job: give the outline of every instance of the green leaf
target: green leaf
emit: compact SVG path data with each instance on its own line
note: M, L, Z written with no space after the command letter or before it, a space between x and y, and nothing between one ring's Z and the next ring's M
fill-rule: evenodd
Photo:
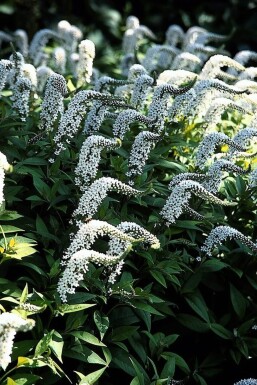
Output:
M234 310L238 316L238 317L242 319L244 317L247 305L247 302L245 298L241 293L234 285L230 284L230 297Z
M145 385L144 377L142 373L141 369L135 360L131 357L129 357L130 361L131 361L135 371L137 377L139 381L139 385Z
M91 349L87 348L86 346L79 343L77 343L77 344L68 350L69 349L64 349L63 354L63 356L72 358L79 361L85 362L91 364L95 364L102 365L106 366L106 363L104 359L103 359L96 353Z
M208 309L206 304L199 292L198 293L190 295L187 297L185 299L189 305L202 319L208 323L210 320L208 312Z
M70 334L79 339L93 345L100 346L105 346L103 347L107 346L101 342L98 338L91 334L87 332L83 331L74 331L76 332L71 332Z
M130 300L131 305L136 308L139 309L143 310L150 313L158 315L162 315L162 313L161 313L152 306L142 301L136 300Z
M109 318L105 316L101 315L102 314L98 311L95 311L94 314L94 321L100 333L101 339L102 340L105 334L109 327Z
M137 331L139 327L137 326L122 326L115 328L111 334L111 340L116 342L117 341L122 341L127 339L132 335L133 335L135 331Z
M161 355L164 359L169 360L171 359L169 358L174 358L175 360L176 366L178 366L184 373L189 374L191 372L189 367L185 360L179 355L175 353L169 352L165 352Z
M59 313L62 315L66 314L67 313L71 313L86 309L92 307L96 305L97 304L77 304L71 305L67 304L63 304L58 306L57 311Z
M40 376L28 373L24 372L26 373L19 372L18 374L14 374L12 377L12 379L16 381L14 382L18 385L35 385L37 381L42 380L42 376L41 378ZM7 385L9 384L8 382L7 381Z
M28 287L27 282L26 284L21 295L20 300L20 304L25 303L27 299L28 295Z
M39 344L36 345L34 357L36 357L40 356L47 350L48 350L50 342L51 342L53 333L54 333L54 330L53 330L49 332L37 343Z
M90 373L91 374L86 375L86 376L79 372L75 371L75 372L79 377L81 380L78 385L92 385L96 383L96 382L102 375L106 369L105 367L100 369Z
M173 378L175 372L176 362L175 357L170 357L172 358L168 359L164 366L162 370L161 375L160 377L163 378L168 377Z
M7 225L2 225L2 228L5 234L10 233L14 233L24 231L24 230L15 226Z
M21 162L17 164L17 166L22 165L36 165L34 166L46 165L48 164L47 160L43 159L44 158L34 157L29 157L27 158Z
M177 315L177 320L184 326L191 330L195 331L199 333L207 333L205 332L209 331L209 325L198 318L189 314L188 314L181 313Z
M201 385L208 385L204 378L197 373L195 373L194 372L193 377L196 381L198 383Z
M10 211L6 210L5 212L4 210L4 213L0 215L0 219L4 221L14 220L19 218L23 217L23 216L19 214L15 211Z
M62 336L56 331L54 331L52 335L52 339L49 344L49 346L52 351L59 360L61 363L62 361L62 355L64 343Z
M150 270L150 274L153 276L156 281L160 283L163 287L167 288L166 280L165 279L162 273L156 270Z
M224 339L232 339L233 337L233 333L224 327L223 325L215 323L211 323L210 326L210 330L211 330L220 337Z
M218 260L212 259L213 260L208 260L202 263L200 267L199 266L199 270L201 270L201 272L213 272L221 270L229 266L227 264L223 262Z

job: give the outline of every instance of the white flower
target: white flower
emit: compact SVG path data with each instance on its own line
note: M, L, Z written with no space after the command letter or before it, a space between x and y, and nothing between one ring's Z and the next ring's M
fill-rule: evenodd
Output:
M5 370L8 365L11 361L11 356L13 345L15 335L19 331L23 331L25 332L30 330L35 326L35 321L31 319L24 319L16 313L10 313L6 312L1 314L0 315L0 366Z
M39 93L43 93L47 80L48 79L50 75L54 74L54 72L50 67L46 66L39 66L37 69L37 90Z
M13 109L17 110L18 114L19 114L22 121L26 121L26 117L28 116L29 112L29 104L30 96L32 89L32 85L31 81L27 78L21 76L12 87L13 95L9 98L11 99L13 103L12 105Z
M126 173L127 176L132 177L141 174L151 151L154 147L156 142L160 139L160 135L147 131L142 131L136 136L132 146L131 152L129 157L128 166L129 169Z
M95 91L100 92L106 92L106 88L110 87L111 86L119 85L132 84L132 82L128 80L123 80L115 79L111 77L107 76L100 76L96 81L94 88Z
M243 244L248 247L253 251L256 253L257 251L257 245L254 243L247 237L237 230L231 227L227 226L218 226L212 230L209 234L202 247L201 246L201 251L206 253L207 255L211 256L212 254L211 252L213 248L219 245L228 238L238 240Z
M149 107L148 114L148 118L153 120L154 122L152 125L154 129L157 133L161 133L164 127L164 120L168 113L167 109L169 100L171 96L175 96L183 94L189 90L193 85L193 81L187 85L183 87L178 88L173 86L169 84L163 84L156 87L153 96L152 101Z
M209 107L206 113L204 118L206 122L207 122L209 126L207 129L207 131L209 130L218 123L221 119L222 114L228 109L233 109L238 111L242 113L242 114L251 113L249 110L249 112L231 100L227 98L221 97L214 99L212 103Z
M79 49L79 58L77 66L77 70L78 86L82 86L86 84L86 83L90 83L92 75L93 69L93 61L95 57L95 46L94 44L91 40L87 39L81 41L78 47Z
M84 142L80 150L78 163L75 169L76 178L75 179L75 184L80 186L82 191L86 190L91 180L96 177L101 156L101 151L105 148L110 150L118 147L121 145L121 141L118 139L108 139L102 136L90 135Z
M76 134L87 111L88 103L92 102L92 100L102 100L107 104L111 106L124 106L124 102L112 96L89 90L82 90L77 93L71 100L65 113L63 114L59 124L58 130L54 138L57 148L54 153L57 155L66 148L61 141L65 136L67 137L66 142L73 138L74 135Z
M148 75L146 74L142 74L144 75L139 76L135 81L131 98L131 105L137 109L137 110L141 108L146 98L148 90L150 90L154 82L154 79Z
M54 49L53 52L52 57L53 55L53 63L55 71L58 73L64 74L66 69L67 56L66 53L65 49L63 47L59 46Z
M229 85L222 81L218 79L208 79L204 80L199 80L195 83L194 87L187 92L187 93L176 98L172 107L176 111L180 112L179 103L179 99L181 98L183 103L187 103L183 109L183 115L190 116L200 118L204 117L213 100L218 97L223 96L228 97L231 99L237 95L241 95L245 92L245 88L243 89ZM183 97L186 97L185 102L184 101Z
M257 385L257 379L250 378L248 379L243 379L235 383L234 385Z
M23 76L27 78L31 81L32 85L32 90L35 91L36 91L37 87L37 73L36 69L33 65L28 63L24 63L23 67L22 68L23 72Z
M182 70L186 70L194 72L199 72L200 66L201 68L202 63L201 59L197 56L191 53L187 52L183 52L179 54L178 54L173 61L171 68L171 69L175 70L179 69Z
M175 223L176 219L185 211L190 211L188 212L193 213L188 204L189 201L192 195L193 194L211 202L222 205L229 206L234 206L236 203L221 200L207 190L199 183L195 181L189 180L183 180L173 188L173 189L165 204L160 213L162 217L168 221L168 223Z
M157 120L155 119L153 120L141 114L135 110L129 109L127 109L121 112L120 112L115 121L113 125L113 134L118 137L122 139L123 139L126 133L129 129L130 124L131 124L136 121L139 122L149 125Z
M15 44L17 47L19 52L25 57L27 57L28 53L28 36L26 31L22 29L18 29L13 32L14 39Z
M39 129L47 131L52 131L54 127L54 123L57 119L58 115L62 115L64 110L63 101L64 96L68 93L68 91L65 79L62 75L54 73L48 77L46 85L44 98L42 104L42 109L40 115L40 120Z
M182 28L179 25L173 24L171 25L170 25L166 32L165 37L166 35L166 44L168 44L175 47L182 44L184 39L184 32Z
M58 23L57 27L59 35L64 40L64 44L63 45L67 53L67 57L69 61L71 59L71 55L75 52L77 48L78 42L82 39L83 35L81 31L78 27L75 26L70 24L67 20L62 20Z
M0 151L0 207L3 205L4 201L4 191L3 193L4 187L5 171L9 171L11 168L11 167L7 160L6 156L2 153Z
M257 137L257 129L253 127L247 127L243 129L242 129L233 137L233 141L243 148L243 150L246 150L247 145L249 145L250 141L253 137ZM229 150L228 155L229 156L237 155L237 150L235 147L231 147Z
M73 254L82 249L90 249L93 244L98 237L108 236L117 240L120 240L131 243L135 241L135 238L133 234L126 234L122 228L112 226L108 222L97 220L91 219L88 223L84 223L80 225L78 232L73 236L71 243L68 248L65 252L63 258L65 261L61 264L66 264L66 260L70 258ZM113 250L109 254L117 255L118 253Z
M143 25L140 25L138 18L134 16L129 16L127 20L126 29L126 30L123 37L122 47L125 54L133 53L131 54L133 54L137 46L138 41L145 37L152 39L156 39L156 37L151 30L147 27Z
M116 179L109 177L102 177L93 182L85 192L80 199L79 203L78 208L74 211L73 216L82 215L80 216L91 217L97 212L99 206L103 200L107 195L108 191L115 191L127 195L138 195L142 193L123 183Z
M97 265L109 266L112 265L116 265L125 255L124 253L120 255L113 256L98 252L93 250L81 249L72 255L67 264L64 271L62 276L59 281L57 286L57 290L59 294L62 301L67 303L67 294L74 294L75 290L83 279L85 274L88 270L88 266L91 261Z
M33 63L36 67L40 64L41 55L43 51L44 48L50 39L55 39L59 41L60 37L57 33L52 30L48 29L42 29L38 31L37 31L33 37L29 47L29 56Z
M229 138L226 134L218 132L212 132L214 133L210 133L204 137L202 141L198 147L196 155L196 164L200 169L204 169L205 164L210 157L214 152L216 147L224 143L228 145L232 148L238 151L243 151L244 149L244 143L240 144L240 142L233 139L233 140Z
M206 79L215 78L222 75L226 76L226 74L220 69L225 66L227 67L231 67L239 71L242 71L246 68L243 66L235 60L234 60L227 56L216 54L218 55L213 55L204 65L200 74L201 79Z
M153 249L160 249L160 243L157 237L139 225L133 222L129 222L125 221L120 223L116 228L125 233L126 233L130 236L149 245ZM128 245L129 240L124 239L116 237L111 235L111 239L109 242L109 246L108 253L113 255L117 255L125 251Z
M206 174L194 173L186 172L188 173L179 173L179 174L174 176L170 182L168 186L168 189L172 190L173 186L174 187L182 181L185 180L199 181L203 181L206 177Z
M250 188L257 187L257 168L255 168L249 175L249 186Z
M203 186L209 191L213 193L215 193L219 190L219 186L222 180L223 173L224 171L237 173L239 174L243 174L246 172L242 168L227 160L222 159L214 162L210 167L206 175L206 179L203 183Z
M3 59L1 60L0 61L0 90L1 92L4 88L6 83L7 77L12 68L13 64L10 60L7 60Z
M156 45L149 47L142 62L143 65L149 73L156 70L162 70L170 68L172 62L175 57L180 51L176 48L172 46L168 45Z

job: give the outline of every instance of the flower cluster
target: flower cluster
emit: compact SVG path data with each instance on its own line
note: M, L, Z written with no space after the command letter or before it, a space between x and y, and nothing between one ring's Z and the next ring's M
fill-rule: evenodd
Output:
M163 131L164 125L164 120L167 115L167 109L169 100L171 96L175 96L183 94L189 90L193 85L195 80L184 87L175 87L169 84L163 84L156 87L152 99L152 101L149 107L148 114L148 118L154 121L152 125L159 135Z
M206 62L201 71L200 77L203 79L215 78L217 77L226 79L229 76L225 72L220 69L225 66L230 68L230 67L235 69L239 71L244 71L245 67L241 65L238 61L234 60L227 56L216 54L218 55L214 55Z
M239 105L232 101L232 100L222 97L214 99L214 100L207 111L205 116L205 120L208 124L209 125L207 129L207 132L221 120L221 115L228 109L233 109L238 111L243 114L248 113L252 113L249 111L247 111Z
M30 96L32 89L32 84L30 80L29 79L22 76L18 78L17 82L13 85L12 90L13 90L13 94L11 97L12 102L13 102L12 106L18 113L19 114L22 121L26 121L26 119L29 113L29 104Z
M54 49L53 52L52 57L53 55L53 64L54 68L57 73L64 74L66 69L67 57L65 49L63 47L59 46Z
M214 195L205 188L198 182L190 180L183 180L173 188L173 189L165 204L160 213L162 217L168 221L168 223L175 223L176 219L186 210L192 212L189 207L188 202L193 194L201 198L220 205L231 206L235 205L235 203L221 200Z
M67 136L66 142L70 143L69 142L77 132L82 121L87 111L88 103L92 102L92 100L101 100L110 105L111 106L124 106L124 102L113 97L109 95L103 94L99 92L88 90L82 90L77 93L71 100L66 111L62 116L58 129L54 139L56 146L55 154L57 155L66 148L61 141L64 136Z
M213 193L216 193L219 189L220 184L222 179L223 171L232 172L239 174L243 174L247 172L242 169L242 168L236 165L230 161L223 159L221 159L216 161L210 166L206 175L207 179L203 182L203 186L209 191Z
M84 217L92 217L97 211L99 206L103 200L107 195L108 191L115 191L127 195L138 195L142 193L123 183L116 179L109 177L102 177L93 182L85 192L80 199L78 207L74 212L72 216L76 216L80 215Z
M0 59L0 92L4 89L8 75L10 71L11 70L13 65L11 61L9 60L2 59L1 61Z
M53 73L48 79L46 85L44 98L42 104L42 109L40 115L40 120L39 129L47 131L52 131L54 127L54 123L57 119L59 115L61 116L64 110L63 101L64 96L67 94L68 90L66 84L65 78L59 74Z
M90 135L84 142L82 146L79 155L79 159L75 171L76 176L75 180L75 184L80 186L81 190L84 191L86 190L91 180L95 178L97 173L101 155L101 151L105 148L110 150L118 147L121 145L121 141L118 139L108 139L102 136L94 135Z
M206 174L205 174L187 172L185 173L181 173L173 177L168 186L169 190L172 190L173 186L174 187L181 182L185 180L199 181L200 182L206 179Z
M128 164L128 170L126 173L127 177L132 177L138 175L143 172L143 169L151 151L154 147L156 142L160 139L160 135L147 131L142 131L135 137L130 154Z
M90 262L100 265L106 266L115 265L124 257L124 254L112 256L92 250L82 249L72 255L67 264L62 276L59 281L57 286L57 290L59 294L62 301L67 303L67 294L74 294L75 290L83 279L84 275L88 270L88 266Z
M44 54L43 50L46 45L50 39L60 40L60 38L59 34L52 30L48 29L41 29L34 35L29 47L29 56L35 66L37 66L41 65L42 55L43 54L44 56Z
M78 86L82 86L86 84L86 83L90 83L93 71L93 61L95 57L95 46L94 44L91 40L87 39L81 41L78 47L79 49L79 58L77 66L77 70Z
M22 331L25 332L30 330L35 326L35 321L30 319L24 319L19 315L15 313L3 312L5 313L0 314L0 366L5 370L8 365L11 361L11 355L15 336L18 331Z
M237 230L231 227L227 226L218 226L212 230L209 234L202 247L201 246L201 251L206 253L207 255L211 256L212 254L212 249L217 246L223 244L221 243L227 239L234 239L239 241L250 249L254 252L256 253L257 251L257 244L253 243L250 239Z
M257 129L253 127L247 127L245 128L240 130L233 138L233 142L237 143L239 145L244 149L242 150L246 150L246 148L252 138L257 137ZM236 147L232 147L229 149L228 156L229 157L230 157L234 155L237 155L236 150L237 150Z
M113 125L113 134L118 137L122 139L123 139L126 133L129 129L130 124L131 124L136 121L144 124L149 125L156 121L156 118L152 119L145 116L141 114L135 110L129 109L123 110L125 111L120 112L115 121Z
M5 171L11 171L11 166L8 162L6 156L2 153L0 151L0 209L2 208L4 201L4 191L3 193L4 187Z
M90 249L93 244L98 237L102 237L108 235L109 237L131 243L135 241L134 235L126 234L122 228L112 226L108 222L97 220L92 219L87 223L81 224L78 231L74 236L68 248L64 254L63 259L66 260L71 258L73 254L82 249ZM113 248L111 254L117 255L120 252L115 251L115 248ZM65 260L63 264L67 264Z
M243 379L233 384L236 385L257 385L257 379L250 378L248 379Z
M210 157L214 152L216 147L219 146L224 143L228 145L232 148L237 150L238 151L243 151L244 149L243 143L242 145L240 141L233 140L229 138L226 134L218 132L212 132L214 133L210 133L204 137L202 141L198 147L196 155L196 164L200 169L204 169L205 164Z
M148 75L147 74L143 74L137 78L134 84L133 91L130 102L132 106L138 110L142 107L147 95L147 93L149 89L153 84L154 83L154 79Z

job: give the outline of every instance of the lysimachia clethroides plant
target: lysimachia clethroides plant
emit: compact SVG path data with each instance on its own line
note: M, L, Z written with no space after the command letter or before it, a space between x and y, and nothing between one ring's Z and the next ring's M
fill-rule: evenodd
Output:
M220 373L224 353L225 364L247 360L256 353L256 341L252 337L257 320L254 298L257 245L256 241L257 129L256 67L246 67L249 60L254 61L257 56L253 51L241 51L231 59L224 46L229 36L209 32L201 27L190 27L187 32L177 25L170 25L163 40L156 42L156 35L135 16L129 16L127 21L117 66L109 75L96 68L100 54L97 44L83 36L85 28L79 28L62 19L54 29L46 28L39 31L31 39L21 30L1 38L12 41L12 56L0 60L1 124L2 133L0 157L0 297L0 369L4 371L13 365L0 379L1 385L26 384L10 377L17 368L29 376L28 385L42 380L40 369L43 365L52 370L51 385L63 379L76 384L109 384L114 370L123 370L130 385L177 384L207 385L209 364L214 358L221 357L212 373ZM184 349L189 329L193 341L202 341L211 335L211 344L198 357L198 349ZM229 287L229 294L223 297L234 310L223 315L215 299ZM20 227L5 223L14 218L24 224L30 254L20 246L24 241ZM66 373L66 358L79 363L71 373L72 381ZM235 385L257 385L257 380L251 378L239 380ZM32 332L23 345L16 335L20 331ZM21 259L35 253L34 262ZM7 280L12 270L17 283ZM39 370L40 375L31 375L34 369ZM27 285L22 293L21 286L25 280ZM91 370L92 363L102 367ZM242 292L234 287L242 284ZM63 317L59 327L57 317ZM30 269L29 278L24 275ZM76 383L75 374L81 381Z

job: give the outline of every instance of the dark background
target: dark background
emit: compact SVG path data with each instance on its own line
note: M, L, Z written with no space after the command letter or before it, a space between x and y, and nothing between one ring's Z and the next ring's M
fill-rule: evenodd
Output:
M12 0L0 0L0 24L3 31L11 32L18 28L25 29L31 38L36 31L43 28L55 26L58 21L64 19L81 27L86 38L88 34L94 34L96 30L101 30L101 34L98 38L103 38L112 45L120 44L120 39L124 30L127 15L136 15L142 24L146 25L163 41L166 29L172 24L179 24L186 31L191 25L198 25L204 27L213 32L225 34L233 34L226 46L232 55L242 49L257 50L257 0L220 0L206 1L184 0L149 1L143 0L120 1L108 0L101 1L97 0Z

